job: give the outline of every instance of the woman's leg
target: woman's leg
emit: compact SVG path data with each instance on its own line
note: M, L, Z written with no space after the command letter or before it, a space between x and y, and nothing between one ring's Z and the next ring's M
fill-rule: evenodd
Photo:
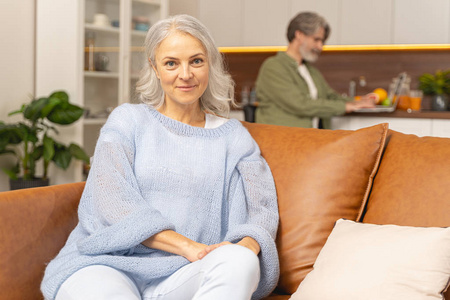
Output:
M101 265L94 265L80 269L68 278L61 286L56 296L55 300L141 300L140 293L135 284L125 273L110 267Z
M143 300L149 300L153 299L170 300L194 299L197 300L227 300L231 299L236 300L246 300L251 298L251 296L256 289L260 278L259 259L252 251L244 247L236 245L225 245L216 249L204 257L203 259L190 264L182 268L167 278L154 282L145 289L143 293Z

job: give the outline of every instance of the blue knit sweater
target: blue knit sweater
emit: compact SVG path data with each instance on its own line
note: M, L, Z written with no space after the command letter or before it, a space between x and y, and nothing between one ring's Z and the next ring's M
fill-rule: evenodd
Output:
M190 262L184 257L143 246L141 242L160 231L170 229L200 243L213 244L225 241L237 242L245 236L253 237L260 245L261 280L252 298L257 300L268 294L276 285L279 274L279 267L275 240L278 223L277 201L273 178L267 164L260 154L259 148L249 133L238 121L233 119L216 128L208 129L190 126L167 117L145 104L124 104L114 110L103 127L97 144L91 169L78 209L79 221L62 250L48 265L40 288L47 299L53 299L62 283L73 273L86 266L96 264L106 265L127 272L137 279L146 282L169 275Z

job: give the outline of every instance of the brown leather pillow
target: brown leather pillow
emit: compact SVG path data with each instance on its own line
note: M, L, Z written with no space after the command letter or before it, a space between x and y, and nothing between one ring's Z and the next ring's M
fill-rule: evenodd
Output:
M279 206L280 222L277 239L281 274L278 286L278 292L293 294L300 283L311 270L316 258L332 229L335 222L340 218L358 220L361 215L379 163L388 128L387 123L354 131L334 130L322 130L244 123L261 148L262 153L272 170L277 190Z
M433 137L418 137L414 135L408 135L390 130L387 138L388 142L377 174L375 178L372 190L363 222L378 224L389 224L426 227L450 227L450 221L450 139ZM445 299L450 299L450 287L445 294Z
M364 222L378 224L390 224L429 227L450 227L450 221L450 139L433 137L418 137L414 135L408 135L393 131L389 131L387 144L379 170L375 178L373 187L367 207L367 211L364 217Z

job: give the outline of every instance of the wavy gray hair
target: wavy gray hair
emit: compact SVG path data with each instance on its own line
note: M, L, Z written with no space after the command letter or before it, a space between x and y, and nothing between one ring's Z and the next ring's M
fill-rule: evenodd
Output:
M136 85L136 91L141 101L157 108L164 104L164 92L154 70L151 65L155 65L155 52L164 39L168 37L172 32L176 31L189 34L199 40L205 49L209 65L209 83L204 93L200 99L200 105L203 110L212 112L216 114L228 116L230 109L230 105L235 106L234 91L234 82L229 74L225 70L223 59L206 27L194 17L187 15L177 15L161 20L154 24L149 30L146 37L144 45L147 58L152 61L146 63L141 72L140 78Z
M293 40L295 36L295 32L298 30L308 36L312 35L320 28L324 28L325 33L324 40L325 42L329 36L331 29L329 25L325 19L321 16L316 13L312 12L301 12L294 17L290 22L288 26L287 32L287 36L289 43Z

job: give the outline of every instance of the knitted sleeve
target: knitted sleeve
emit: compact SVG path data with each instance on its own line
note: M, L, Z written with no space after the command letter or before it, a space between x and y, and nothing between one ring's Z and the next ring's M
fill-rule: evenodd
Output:
M230 186L230 198L229 231L224 239L235 243L247 236L254 238L260 245L261 251L259 255L261 271L261 279L252 299L259 299L267 295L275 288L279 275L279 267L278 256L275 241L279 218L278 213L277 199L275 187L272 175L268 165L264 159L260 154L259 148L253 140L252 150L247 153L246 157L242 158L232 176Z
M133 169L135 163L135 147L134 142L138 120L130 106L122 105L115 109L102 129L97 143L93 161L79 208L79 218L80 224L87 233L87 237L78 241L77 247L81 253L90 255L112 253L118 251L133 252L133 246L138 246L141 242L160 231L174 228L173 224L163 217L160 212L151 206L151 201L142 197Z

